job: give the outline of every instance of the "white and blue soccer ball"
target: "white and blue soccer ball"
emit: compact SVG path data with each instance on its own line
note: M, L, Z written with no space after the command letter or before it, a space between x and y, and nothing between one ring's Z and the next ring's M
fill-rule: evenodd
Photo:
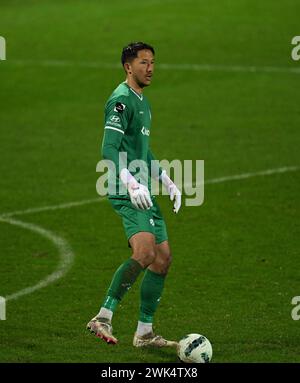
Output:
M212 358L212 346L209 340L204 336L196 333L192 333L184 336L178 343L177 352L179 358L181 362L188 363L209 363Z

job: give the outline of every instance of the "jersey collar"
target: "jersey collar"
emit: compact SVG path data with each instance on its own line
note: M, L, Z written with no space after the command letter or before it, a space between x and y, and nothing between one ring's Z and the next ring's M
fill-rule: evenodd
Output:
M134 89L129 86L126 81L124 82L131 91L142 101L143 99L143 94L141 94L141 95L137 93Z

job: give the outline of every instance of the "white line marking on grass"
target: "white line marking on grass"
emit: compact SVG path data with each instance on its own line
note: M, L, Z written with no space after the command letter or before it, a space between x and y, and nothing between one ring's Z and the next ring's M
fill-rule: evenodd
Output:
M262 176L266 176L283 173L298 171L300 170L300 166L287 166L277 168L264 170L256 172L243 173L241 174L222 177L205 180L204 184L214 184L232 181L237 180L241 180L254 177ZM100 197L91 199L87 199L79 201L72 202L55 205L40 207L32 208L5 213L1 214L0 218L6 218L19 215L23 215L41 212L68 208L90 204L98 202L105 201L107 197ZM191 185L185 185L188 186L193 186Z
M250 66L228 65L192 64L165 64L157 64L157 67L161 69L174 70L190 70L195 71L228 72L238 72L257 73L261 72L268 73L291 73L300 74L300 67L285 67L263 66Z
M12 294L5 297L6 301L18 299L19 297L30 294L37 290L45 287L64 276L68 271L73 263L74 255L70 246L67 241L48 230L34 224L24 222L10 218L0 217L0 221L24 228L25 229L35 232L51 241L55 245L58 250L60 257L60 261L56 271L49 275L45 278L37 283L36 285L25 288L17 292Z
M19 215L23 215L42 212L52 210L64 209L79 206L85 205L98 202L104 199L104 197L99 197L97 198L89 199L78 201L49 206L39 207L26 209L24 210L20 210L8 213L0 214L0 218L3 217L5 218Z
M215 72L219 71L224 72L235 72L258 73L262 72L265 73L287 73L300 74L300 68L298 67L255 66L229 65L200 64L188 64L190 63L174 64L162 63L160 64L156 64L156 67L163 70L179 70L206 71ZM83 62L85 61L54 60L26 60L16 59L14 60L9 60L6 64L11 64L21 66L33 66L56 67L80 67L85 68L122 69L120 63Z
M221 183L229 181L239 180L260 176L267 176L275 174L285 173L288 172L298 171L300 170L300 166L290 166L286 167L282 167L273 169L269 169L261 171L249 173L246 173L224 177L216 178L208 180L205 180L204 184L210 184Z

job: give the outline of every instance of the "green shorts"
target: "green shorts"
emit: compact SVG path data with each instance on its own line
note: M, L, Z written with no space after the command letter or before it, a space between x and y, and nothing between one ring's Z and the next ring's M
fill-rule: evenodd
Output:
M150 232L155 236L156 244L158 244L168 239L166 225L161 213L159 206L154 198L152 199L153 205L150 209L146 210L139 210L135 208L132 204L130 200L125 199L109 198L109 200L117 214L121 216L126 235L128 240L135 234L139 232Z

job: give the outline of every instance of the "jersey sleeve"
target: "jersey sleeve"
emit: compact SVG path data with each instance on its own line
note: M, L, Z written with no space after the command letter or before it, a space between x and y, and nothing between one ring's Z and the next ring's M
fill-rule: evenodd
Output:
M105 116L104 133L102 145L102 157L109 160L114 162L117 170L117 174L119 174L118 161L119 163L119 150L124 135L128 126L130 117L130 106L127 101L125 97L120 97L109 100L105 108Z
M105 124L104 129L114 131L124 135L128 126L129 121L130 117L130 111L131 107L130 107L128 98L123 96L119 96L108 101L105 108Z

